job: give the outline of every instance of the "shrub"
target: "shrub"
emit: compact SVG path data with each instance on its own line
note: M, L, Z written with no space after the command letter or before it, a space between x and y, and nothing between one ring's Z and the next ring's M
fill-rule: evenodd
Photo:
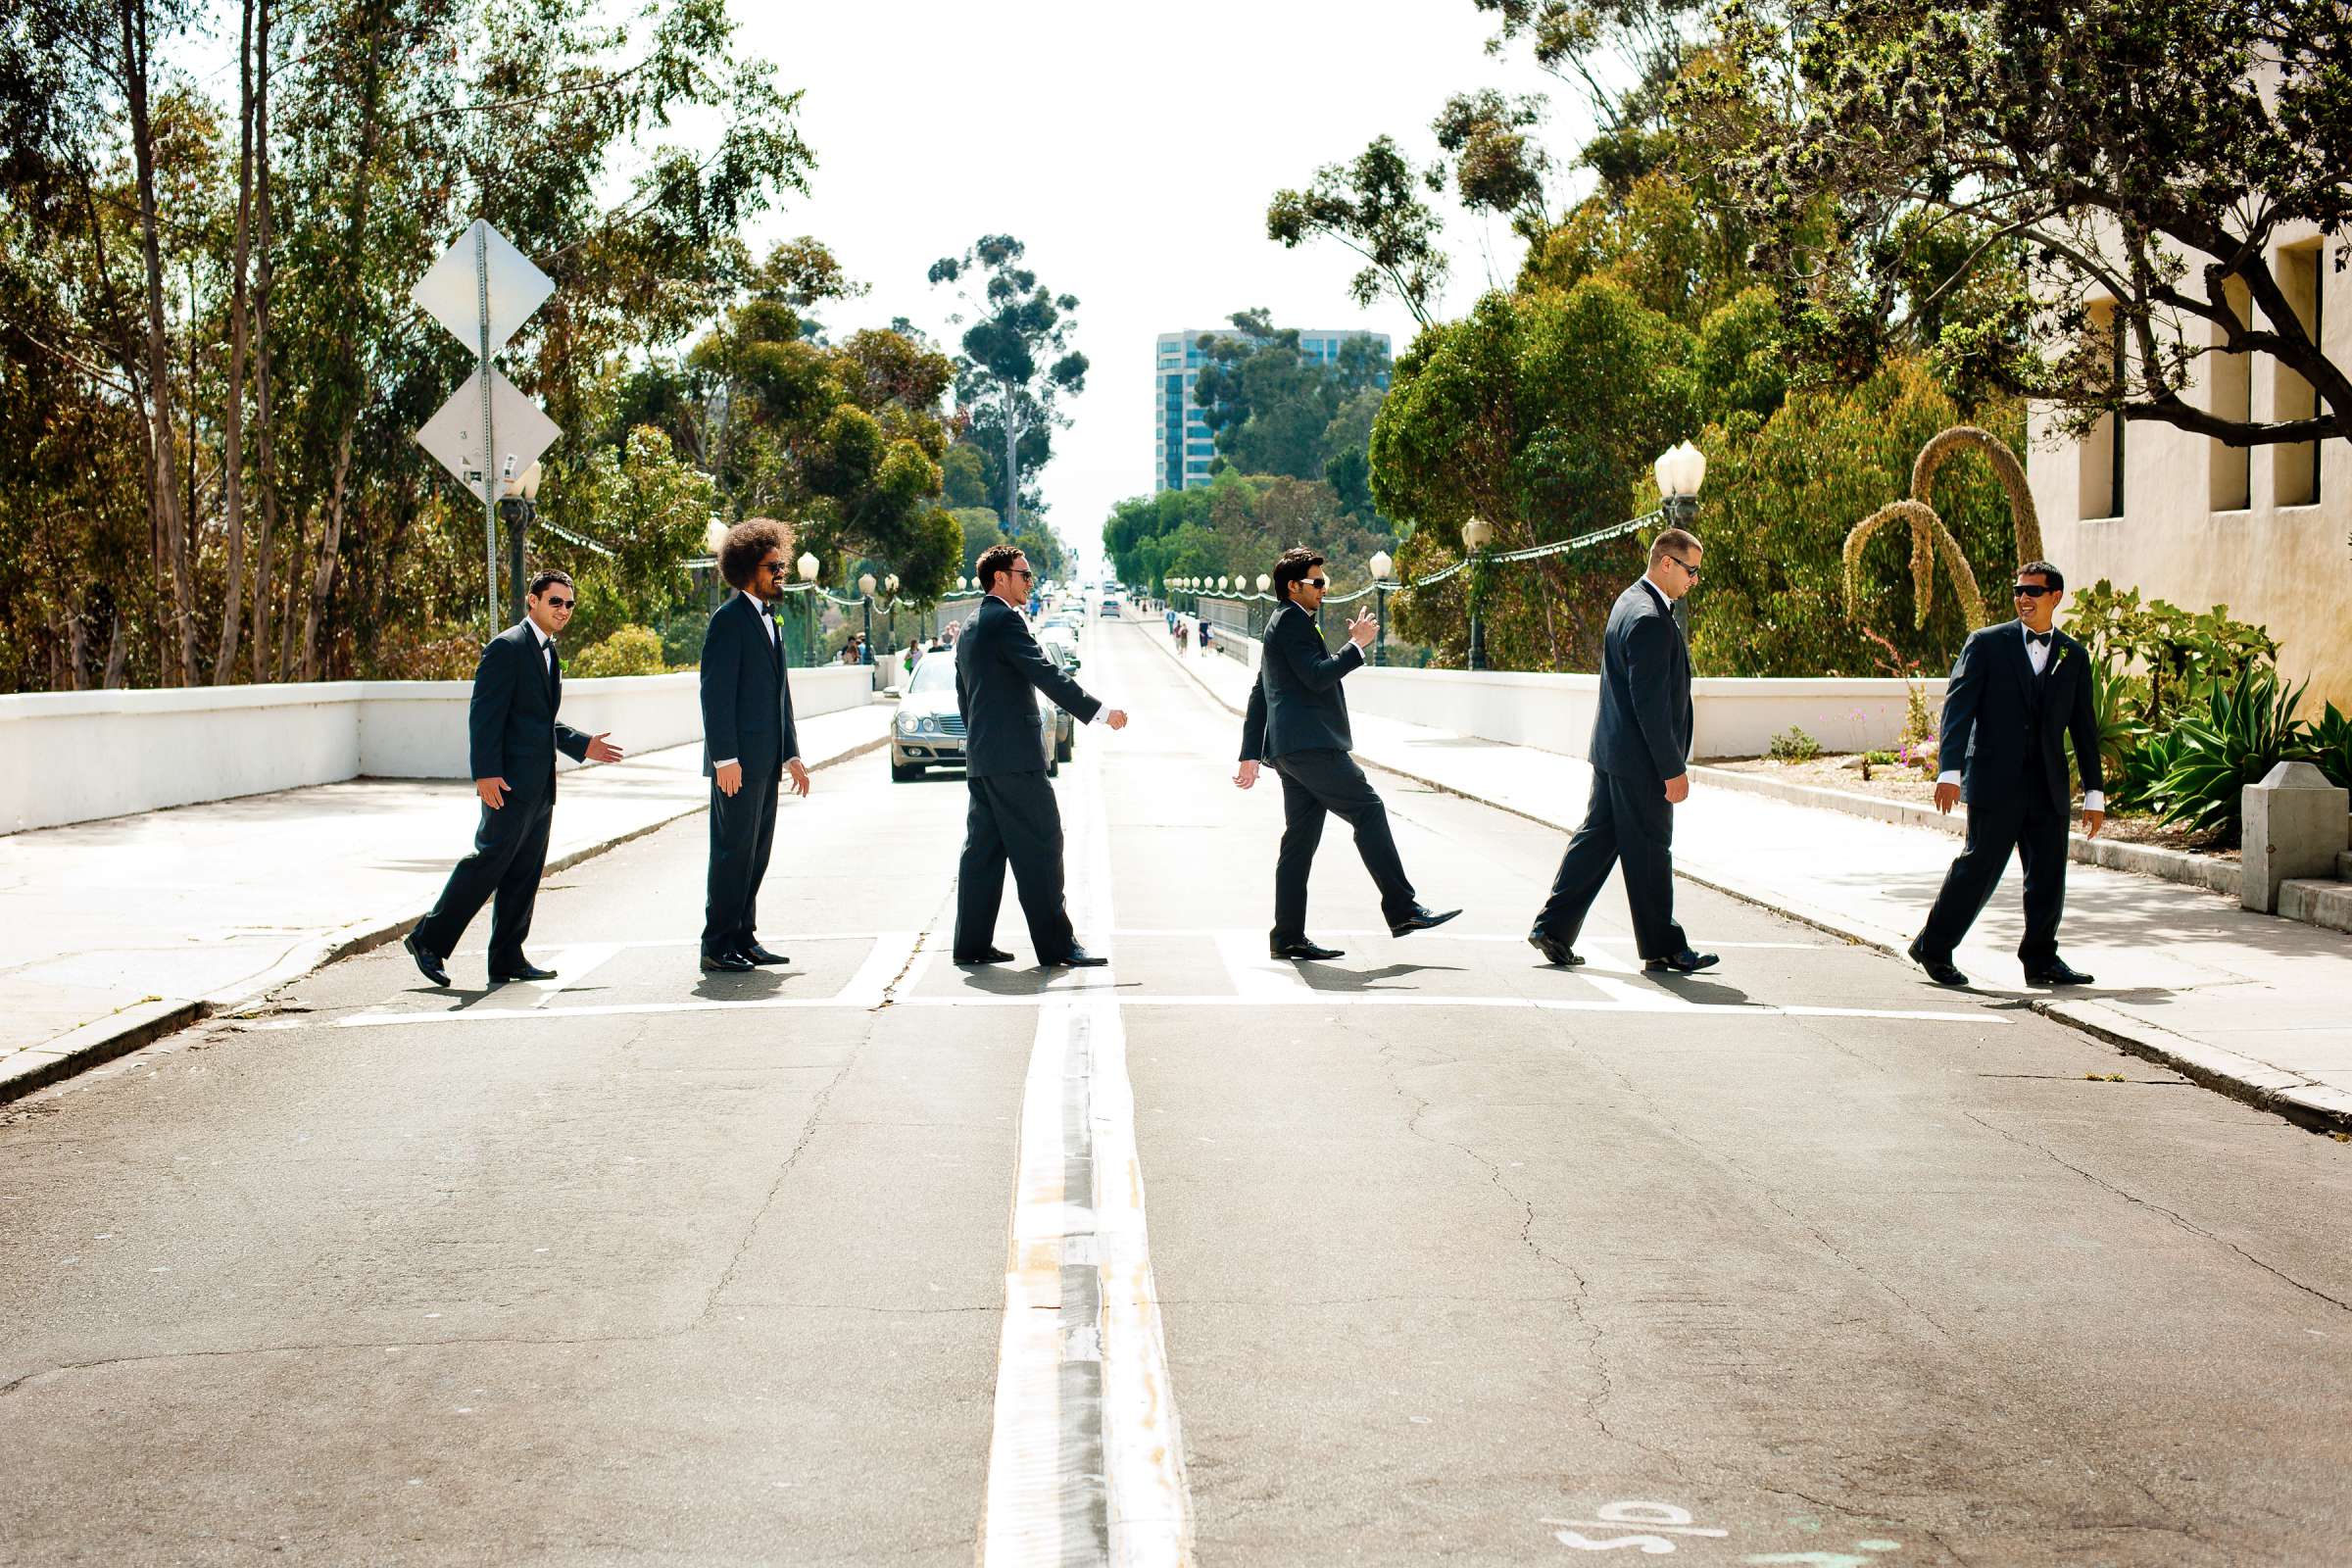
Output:
M391 622L379 628L366 664L371 678L390 680L471 680L483 650L480 630L444 622L418 626Z
M2328 703L2322 717L2302 726L2298 747L2292 755L2298 760L2312 761L2336 786L2352 789L2352 718L2338 710L2333 703Z
M2292 715L2305 688L2282 689L2275 670L2265 662L2247 666L2233 684L2211 684L2203 710L2184 714L2173 736L2174 758L2161 786L2165 820L2219 834L2225 843L2236 843L2241 825L2241 788L2262 778L2280 760L2295 755L2302 730Z
M2198 706L2198 692L2208 684L2233 686L2248 668L2274 661L2278 646L2263 627L2229 617L2226 606L2218 605L2200 615L2156 599L2142 605L2136 590L2117 590L2104 578L2072 595L2067 630L2083 641L2096 662L2108 666L2121 684L2116 696L2117 708L2144 727L2163 727L2179 714Z
M597 644L583 651L569 663L569 673L582 678L659 674L664 671L662 641L654 631L641 625L624 625Z
M1799 762L1811 760L1819 757L1822 750L1820 743L1798 726L1791 725L1786 733L1772 737L1767 754L1772 760L1787 762Z

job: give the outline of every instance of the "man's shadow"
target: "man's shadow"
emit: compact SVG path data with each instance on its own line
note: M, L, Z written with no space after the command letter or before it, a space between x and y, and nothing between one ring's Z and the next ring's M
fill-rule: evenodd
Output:
M1119 981L1112 985L1083 984L1053 986L1054 978L1069 972L1057 966L1036 965L1024 968L993 964L956 967L958 982L965 990L1001 997L1034 997L1086 996L1141 987L1138 981Z
M1414 963L1393 963L1368 970L1343 969L1308 960L1296 965L1300 978L1314 991L1338 994L1357 994L1375 991L1414 991L1415 987L1380 984L1419 972L1464 972L1460 966Z
M1694 1003L1722 1005L1752 1005L1751 996L1737 987L1668 970L1663 971L1643 970L1642 977L1661 990Z
M698 1000L736 1002L766 1000L779 995L787 980L806 977L807 971L791 967L778 968L760 967L748 972L701 972L692 994Z

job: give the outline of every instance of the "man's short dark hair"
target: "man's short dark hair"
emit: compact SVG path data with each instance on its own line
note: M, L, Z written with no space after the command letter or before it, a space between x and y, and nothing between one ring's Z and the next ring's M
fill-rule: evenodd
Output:
M1292 603L1292 586L1309 576L1313 568L1324 564L1326 558L1310 549L1299 547L1285 550L1278 559L1272 573L1272 593L1278 603Z
M528 592L530 597L542 597L549 586L559 583L567 587L574 587L573 581L567 573L560 569L542 568L529 579Z
M983 592L994 592L994 578L1003 573L1012 570L1015 563L1023 558L1024 552L1010 544L1001 543L986 550L979 556L975 568L975 576Z
M731 587L750 590L757 570L770 554L787 551L790 537L782 524L772 519L755 518L738 523L728 530L717 554L720 574Z
M1670 527L1661 531L1653 541L1648 552L1648 564L1653 566L1670 555L1682 562L1686 552L1694 549L1703 550L1703 546L1694 534L1678 527Z
M2048 587L2063 592L2065 585L2063 573L2053 564L2037 560L2024 564L2018 569L2020 578L2035 574L2044 577Z

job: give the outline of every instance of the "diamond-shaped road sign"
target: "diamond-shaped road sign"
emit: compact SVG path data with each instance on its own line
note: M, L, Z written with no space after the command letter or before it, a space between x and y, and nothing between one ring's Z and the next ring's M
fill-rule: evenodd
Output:
M481 279L476 267L476 231L480 231L487 280L490 354L496 354L555 289L553 281L484 220L476 220L412 289L412 302L434 318L470 350L480 353Z
M511 490L562 432L538 406L492 367L490 373L495 451L485 465L481 425L482 402L481 371L479 368L416 434L415 438L464 484L478 493L485 466Z

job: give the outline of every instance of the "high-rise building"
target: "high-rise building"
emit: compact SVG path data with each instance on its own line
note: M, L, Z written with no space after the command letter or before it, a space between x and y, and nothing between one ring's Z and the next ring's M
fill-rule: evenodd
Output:
M1212 437L1193 392L1202 358L1199 345L1201 338L1238 336L1236 327L1225 326L1158 334L1154 372L1154 493L1206 485L1214 450ZM1317 364L1336 364L1343 345L1350 339L1370 339L1387 355L1391 345L1389 334L1356 329L1301 330L1298 345L1301 358Z

